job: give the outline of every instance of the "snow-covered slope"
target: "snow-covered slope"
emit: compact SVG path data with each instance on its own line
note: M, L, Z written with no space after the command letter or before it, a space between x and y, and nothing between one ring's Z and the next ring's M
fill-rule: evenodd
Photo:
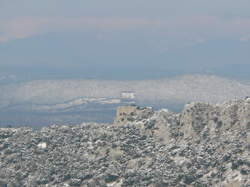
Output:
M77 105L82 102L86 102L87 98L94 98L94 100L103 98L114 99L119 99L122 91L134 91L136 94L136 98L139 103L145 101L156 102L177 102L186 103L190 101L199 101L215 103L216 102L222 102L229 99L240 98L250 95L250 85L233 80L228 79L215 76L201 75L188 75L186 76L177 77L170 79L154 80L132 81L116 81L94 80L39 80L17 84L0 86L0 106L4 107L16 104L30 103L35 104L39 104L54 105L54 107L63 107L66 105ZM64 103L72 100L72 102L64 104Z

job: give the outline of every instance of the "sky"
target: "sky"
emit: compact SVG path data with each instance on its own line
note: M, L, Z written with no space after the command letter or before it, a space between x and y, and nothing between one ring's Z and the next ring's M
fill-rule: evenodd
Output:
M103 1L91 0L76 0L72 1L64 0L45 0L41 1L27 0L0 0L0 79L2 74L12 74L18 78L41 79L89 78L94 79L152 79L178 75L182 74L205 73L238 78L250 79L249 71L250 65L250 0L197 0L181 1L159 0L155 1L149 0L107 0Z

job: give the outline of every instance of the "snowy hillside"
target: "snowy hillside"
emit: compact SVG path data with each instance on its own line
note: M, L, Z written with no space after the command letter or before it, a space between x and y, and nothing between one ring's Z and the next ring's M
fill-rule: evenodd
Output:
M157 109L162 108L168 108L174 111L180 111L183 107L183 105L192 101L199 101L211 103L221 102L232 99L244 98L250 94L250 85L246 83L214 76L202 75L188 75L170 79L133 81L83 80L37 80L35 81L4 85L0 86L0 126L13 125L28 125L35 126L43 124L45 126L53 124L74 124L84 122L111 122L114 117L115 111L118 106L127 105L133 103L142 106L152 106ZM132 94L134 98L124 98L124 93Z
M7 85L0 87L0 102L1 106L6 106L23 103L42 104L55 104L62 103L80 98L104 98L119 99L121 92L127 90L136 92L138 102L149 101L155 102L164 101L176 101L185 103L190 101L220 102L230 99L240 98L250 94L250 85L236 81L215 76L199 75L189 75L187 76L183 76L170 79L154 80L132 81L112 81L90 80L39 80L17 84Z

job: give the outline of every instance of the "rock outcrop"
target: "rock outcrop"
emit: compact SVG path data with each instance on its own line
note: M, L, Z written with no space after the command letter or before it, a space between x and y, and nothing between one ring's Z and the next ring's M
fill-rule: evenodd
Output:
M70 186L92 187L97 186L110 187L141 186L156 187L175 186L182 187L189 186L204 187L208 186L227 187L245 187L250 186L250 102L248 98L244 100L232 101L218 105L212 105L201 103L192 103L186 106L179 115L166 110L154 111L150 108L142 108L134 106L123 107L118 109L114 124L84 124L73 126L50 126L37 131L27 128L10 128L0 129L0 186L24 186L31 187L38 186L42 187L49 186L59 187Z
M114 121L114 124L118 125L122 125L135 121L141 121L141 120L150 118L153 114L154 113L152 108L150 107L140 107L133 105L129 106L122 106L117 108L116 117Z

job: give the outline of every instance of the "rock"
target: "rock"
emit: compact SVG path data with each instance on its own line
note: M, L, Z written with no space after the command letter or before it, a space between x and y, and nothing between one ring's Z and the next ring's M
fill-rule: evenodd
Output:
M153 113L153 112L152 108L148 107L140 108L142 107L134 106L120 106L122 107L118 107L117 110L116 117L114 123L117 125L123 125L129 122L133 122L144 119L148 119Z
M165 110L155 111L151 108L142 108L134 106L119 107L114 124L99 124L91 123L72 126L56 126L46 127L40 130L34 130L27 128L0 128L0 186L25 186L30 187L37 186L41 187L50 186L54 187L69 186L82 186L87 187L104 186L113 187L136 186L147 186L151 187L174 186L178 187L191 186L223 186L227 187L234 186L250 186L250 180L249 176L250 170L250 144L249 140L250 130L250 104L248 100L231 101L217 105L212 105L201 103L192 103L186 106L182 112L178 114Z

